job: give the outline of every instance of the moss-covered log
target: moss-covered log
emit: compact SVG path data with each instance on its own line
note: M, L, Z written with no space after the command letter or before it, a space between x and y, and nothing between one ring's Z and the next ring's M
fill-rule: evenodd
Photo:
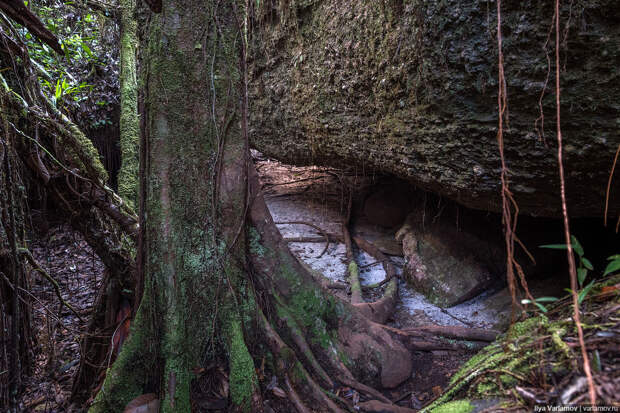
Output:
M254 146L270 156L295 164L354 165L360 173L375 170L393 174L473 208L501 211L497 129L497 63L495 7L482 0L438 2L433 0L345 1L297 1L265 1L257 19L258 28L251 54L251 141ZM617 63L620 53L620 15L615 1L562 2L562 116L566 158L569 212L575 216L602 216L604 208L605 188L615 152L619 144L617 96L620 92L620 73ZM553 14L552 3L533 0L508 3L502 12L504 48L510 127L504 135L511 188L521 210L531 215L560 216L560 209L554 133L554 85L545 83L550 69L546 54L553 54L553 41L547 41ZM620 188L615 184L610 202L610 216L616 216L620 210ZM544 134L539 103L543 91Z

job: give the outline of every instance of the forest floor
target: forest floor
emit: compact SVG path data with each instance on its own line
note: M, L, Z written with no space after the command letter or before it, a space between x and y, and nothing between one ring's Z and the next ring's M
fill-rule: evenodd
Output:
M82 335L86 331L90 313L103 277L104 265L82 237L68 225L54 226L44 234L40 234L30 243L30 249L35 259L57 282L62 296L76 311L82 319L78 317L66 307L62 306L50 282L34 271L31 271L33 306L33 317L32 324L37 340L35 348L35 361L33 374L27 380L22 398L22 404L24 412L65 412L71 392L72 379L80 359L79 345Z
M75 309L82 319L60 304L51 284L36 272L31 273L34 316L32 322L37 339L34 371L26 383L22 403L24 412L67 412L73 375L80 359L79 342L88 322L89 315L104 273L104 266L80 235L64 224L35 236L30 245L35 258L58 283L62 297ZM347 208L345 187L353 188L361 194L373 189L375 178L326 168L289 166L253 153L267 204L284 238L308 237L318 239L314 242L289 242L292 252L333 282L342 283L344 288L331 290L341 298L348 301L345 279L346 248L343 243L331 242L326 248L320 231L306 224L284 224L280 222L307 222L329 233L340 233L342 220ZM511 301L507 290L501 285L459 305L446 309L435 306L401 279L399 283L399 302L387 325L404 328L433 324L504 330L507 326ZM449 384L451 376L475 353L464 348L458 351L413 352L413 374L410 379L397 388L383 392L387 397L403 406L418 409L438 397ZM395 229L385 229L368 222L358 208L353 214L353 232L371 242L389 256L400 275L404 260L401 246L394 239ZM359 266L362 285L377 283L386 277L384 270L375 260L363 251L355 250L355 258ZM543 283L530 285L536 296L551 295L560 287ZM366 301L376 300L381 291L364 294ZM278 401L274 400L273 407L277 410Z

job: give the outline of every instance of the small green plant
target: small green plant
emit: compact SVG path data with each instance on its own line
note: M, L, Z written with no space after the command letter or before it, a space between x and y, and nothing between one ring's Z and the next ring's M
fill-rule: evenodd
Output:
M548 302L554 302L558 300L558 298L554 297L539 297L541 298L537 298L532 301L528 299L524 299L520 302L525 305L526 304L533 304L537 307L545 314L548 310L546 306L541 303Z
M585 286L583 286L589 271L595 270L592 264L584 255L584 249L575 236L571 236L571 245L576 254L579 259L579 264L577 270L577 275L579 287L578 298L578 302L580 305L594 285L594 280ZM548 310L543 303L549 303L559 300L555 297L540 297L533 300L524 299L520 302L523 304L533 304L537 307L545 314ZM616 270L620 269L620 254L608 258L613 261L608 265L604 275ZM548 244L540 246L541 248L566 250L567 244ZM572 294L572 289L565 289L568 293Z
M583 248L575 236L571 235L571 244L572 248L578 256L579 260L579 265L577 269L577 276L580 289L583 285L588 273L588 271L592 271L594 269L591 263L584 255L584 250ZM568 245L564 244L549 244L540 246L540 248L557 249L566 249Z

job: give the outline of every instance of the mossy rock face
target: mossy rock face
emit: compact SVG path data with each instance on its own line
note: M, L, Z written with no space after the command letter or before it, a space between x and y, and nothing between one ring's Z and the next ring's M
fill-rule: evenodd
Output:
M495 5L481 0L430 1L426 0L371 2L360 0L328 0L299 2L261 3L267 10L257 11L259 32L252 39L250 88L251 102L250 137L254 146L268 155L290 163L356 166L360 172L385 171L475 209L501 211L497 125L497 50ZM620 10L614 0L563 2L562 27L571 18L566 40L561 50L562 115L569 212L575 216L600 216L609 171L618 143L620 72L616 63L620 55ZM503 35L510 127L505 133L506 160L510 173L511 189L522 212L540 216L561 216L556 158L554 80L545 84L549 69L544 48L553 14L553 3L530 0L505 4L502 11ZM543 90L544 137L540 125L539 100ZM610 201L610 217L620 212L620 202ZM547 49L553 62L553 38Z

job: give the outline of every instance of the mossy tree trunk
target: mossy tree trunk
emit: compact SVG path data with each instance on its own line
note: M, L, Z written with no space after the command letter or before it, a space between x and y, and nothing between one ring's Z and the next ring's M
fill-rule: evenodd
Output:
M111 369L90 411L121 411L129 401L144 393L157 393L163 411L190 412L192 381L200 379L201 367L227 360L231 401L237 410L261 409L255 366L264 356L297 411L309 411L303 403L312 402L313 410L338 411L347 403L328 394L340 380L355 384L354 374L366 374L374 384L392 387L409 377L411 370L409 351L378 325L363 317L357 310L322 290L307 270L291 254L277 230L257 188L255 172L250 164L243 123L246 115L242 25L246 14L243 2L200 2L196 0L167 0L160 14L152 14L147 29L144 66L145 104L143 139L145 226L143 230L144 293L132 326L131 335Z
M122 0L120 4L121 14L121 45L120 49L121 61L120 85L121 90L120 137L122 165L119 171L118 182L119 195L133 208L137 207L138 193L138 174L139 158L138 153L139 141L138 90L136 70L137 37L136 4L136 0Z

